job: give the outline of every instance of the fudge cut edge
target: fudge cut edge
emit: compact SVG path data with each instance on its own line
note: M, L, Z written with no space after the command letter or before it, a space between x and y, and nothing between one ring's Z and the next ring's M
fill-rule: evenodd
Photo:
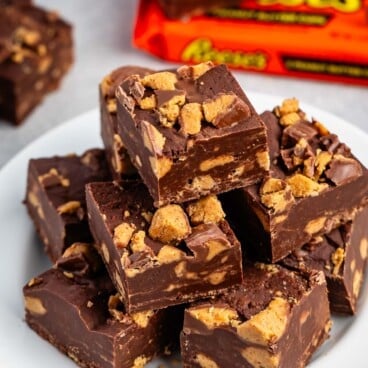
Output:
M72 26L61 18L54 12L29 4L30 5L6 6L0 9L0 17L4 27L0 27L0 34L6 41L0 61L0 83L2 87L0 91L0 116L16 125L20 124L28 115L43 99L48 93L58 88L61 80L72 64L74 59L72 33ZM10 27L15 28L9 33Z
M352 221L342 225L329 233L319 237L312 242L307 244L302 248L293 252L287 257L281 261L284 266L299 269L305 269L320 270L324 271L326 277L330 307L332 313L341 314L355 314L357 311L359 298L362 288L367 263L368 253L368 230L366 225L368 217L368 207L366 207L358 212Z
M216 194L260 181L267 174L269 167L268 150L264 125L248 99L225 65L215 66L209 63L190 67L184 66L175 71L160 72L148 75L141 79L134 76L126 80L116 91L118 102L118 132L133 162L155 201L157 207L169 203L180 203L209 194Z
M200 206L197 202L187 205L191 206L192 216L198 216L190 224L188 210L178 205L169 205L156 210L153 206L152 199L144 185L136 182L93 183L87 185L86 195L90 226L97 248L103 259L113 281L123 298L128 311L161 308L220 293L225 289L241 282L242 272L240 244L228 224L223 218L223 213L217 198L212 196L202 199ZM205 215L205 221L203 217L207 207L213 206L217 211L213 218Z
M48 158L31 159L28 167L26 197L24 202L38 234L43 244L46 253L54 263L68 246L75 242L90 242L92 238L88 224L84 191L84 185L90 181L108 180L109 175L105 159L104 151L99 149L89 149L80 156L56 156Z
M275 282L272 294L264 299L261 294L263 289L267 291L265 285L260 284L254 289L255 284L244 286L240 286L223 298L207 303L199 303L186 309L183 330L181 334L181 344L184 367L199 367L205 366L224 367L231 366L235 368L248 367L266 367L273 368L304 367L314 352L324 341L328 336L331 325L327 296L325 279L322 272L297 274L275 265L260 265L267 273L276 274L281 271L299 277L305 286L293 296L285 297L282 292L282 284ZM245 268L246 276L254 272L250 269ZM236 293L240 294L234 297Z
M74 243L58 261L55 267L32 279L23 287L26 315L26 321L34 331L76 362L80 366L93 368L97 367L110 368L130 368L134 366L142 366L155 356L170 348L176 327L172 325L175 314L172 310L150 311L128 315L124 310L120 298L112 284L97 255L91 252L93 245L82 243Z
M133 175L136 171L134 167L131 163L128 154L120 137L117 131L117 104L115 94L115 90L123 81L127 77L133 74L143 76L154 71L149 69L135 66L123 66L114 70L103 78L99 86L100 120L100 129L101 135L106 152L107 159L112 175L115 180L120 180L127 176Z
M357 212L368 204L368 171L351 153L349 148L317 120L308 121L304 112L299 107L299 102L295 99L288 99L271 112L264 112L261 116L266 124L271 163L270 177L263 180L261 184L252 185L224 195L224 206L239 238L247 244L249 256L257 260L265 260L269 262L276 262L307 243L314 237L327 233L341 224L352 220Z

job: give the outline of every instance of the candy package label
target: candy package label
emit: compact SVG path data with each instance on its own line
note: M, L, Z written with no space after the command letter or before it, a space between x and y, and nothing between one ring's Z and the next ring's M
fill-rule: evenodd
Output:
M134 43L137 47L161 58L177 62L196 63L211 60L217 63L225 63L234 68L245 70L300 77L313 78L368 85L368 0L248 0L241 2L236 6L208 9L204 14L178 19L170 19L166 17L157 0L141 0L134 33Z

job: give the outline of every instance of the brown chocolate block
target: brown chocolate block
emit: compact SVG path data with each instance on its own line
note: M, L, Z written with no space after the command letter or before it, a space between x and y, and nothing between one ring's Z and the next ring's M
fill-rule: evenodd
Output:
M210 194L216 194L260 181L268 171L269 167L268 147L266 141L266 131L263 123L239 85L225 65L214 66L210 62L193 66L184 66L174 71L157 72L144 77L132 76L126 79L116 91L118 102L118 131L136 168L149 190L157 207L170 203L181 203Z
M84 368L123 368L142 367L155 356L169 350L178 333L179 324L174 320L175 312L169 309L158 311L146 311L128 315L124 310L119 296L113 286L105 269L98 267L98 259L91 254L87 244L78 243L70 247L65 255L57 262L57 266L32 279L23 289L27 323L34 331Z
M85 200L85 183L96 181L109 180L110 177L103 150L97 149L90 149L80 156L73 155L63 157L57 156L49 158L31 159L28 167L27 190L25 203L48 256L54 262L59 258L67 247L75 242L88 242L92 240L88 225Z
M132 312L141 310L162 308L217 294L230 286L241 283L242 273L240 245L226 221L220 203L215 196L209 196L185 205L174 204L155 209L151 198L146 188L142 183L131 181L121 182L91 183L86 186L86 199L91 231L94 237L97 249L102 256L112 279L116 287L122 295L127 311Z
M118 180L123 179L136 173L136 169L131 163L129 156L117 131L117 118L116 114L117 110L117 105L115 95L115 90L124 80L128 76L136 74L142 77L153 71L149 69L133 66L123 66L111 72L111 73L104 77L99 86L100 115L101 129L101 135L104 145L109 166L114 180Z
M261 116L266 124L270 149L271 169L271 177L261 183L225 195L223 204L238 236L245 244L250 257L274 262L280 260L294 250L298 249L315 237L329 232L341 224L352 220L359 209L368 204L368 171L351 153L349 148L319 122L315 120L309 121L300 109L297 99L288 99L272 112L265 112Z
M314 241L307 244L301 249L294 251L282 261L282 264L297 269L305 269L320 270L324 272L326 277L331 312L342 314L356 314L357 304L364 277L368 254L368 206L361 211L359 211L353 220L333 230L329 233L323 236L317 237Z
M33 5L16 5L0 7L0 117L17 125L21 123L34 107L38 105L47 93L58 88L60 81L70 67L73 61L72 27L54 12L47 11Z
M326 284L323 272L297 273L275 265L258 264L254 266L246 266L244 270L244 280L241 286L235 288L217 299L196 304L186 309L181 337L181 348L184 367L191 368L211 367L256 368L303 368L314 352L328 336L331 324L327 296Z
M201 14L210 9L215 7L232 6L239 5L243 0L188 0L184 1L170 0L159 0L159 2L166 15L170 18L181 18L186 16L195 15Z

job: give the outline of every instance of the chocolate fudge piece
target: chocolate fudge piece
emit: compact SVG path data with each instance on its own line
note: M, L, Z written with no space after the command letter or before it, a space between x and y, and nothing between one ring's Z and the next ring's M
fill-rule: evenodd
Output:
M256 266L246 266L244 272L244 280L241 286L235 288L217 299L197 304L186 309L181 337L181 348L184 367L225 367L242 368L246 367L289 368L303 368L314 352L328 336L331 325L324 274L320 271L308 273L296 273L276 265L257 264Z
M331 312L342 314L354 314L356 311L358 299L364 278L364 274L366 266L368 253L368 206L363 211L358 212L354 219L346 224L344 224L325 235L318 237L300 249L293 252L281 262L282 264L297 269L307 269L320 270L324 271L326 278Z
M104 145L108 162L113 179L117 180L125 178L136 173L136 169L131 163L129 156L117 131L117 118L116 114L117 110L117 105L115 95L116 88L123 82L125 78L131 75L138 75L142 77L147 74L152 72L152 70L134 66L123 66L111 72L111 73L104 77L99 86L100 113L101 129L101 135Z
M90 149L80 156L72 155L63 157L57 156L49 158L31 159L28 167L27 190L25 203L49 258L54 262L59 258L67 247L75 242L88 242L92 240L88 225L85 200L85 184L89 182L108 180L110 177L103 150L97 149Z
M128 312L149 309L161 308L216 294L228 287L241 282L242 274L240 245L226 221L219 200L214 196L207 196L196 202L188 203L184 206L173 204L162 207L156 210L153 206L153 202L144 184L136 181L91 183L86 186L86 199L91 231L94 237L97 249L102 256L115 286L121 294Z
M61 79L71 66L73 59L72 28L54 12L47 11L33 5L15 5L0 7L0 117L17 125L21 123L34 107L38 105L46 94L58 87Z
M166 15L170 18L181 18L186 16L202 14L207 10L215 7L232 6L239 5L243 0L188 0L184 1L170 0L158 0L161 6Z
M289 98L271 112L265 112L261 116L266 124L270 149L271 177L266 179L261 183L225 195L223 203L230 220L234 222L234 230L238 230L237 235L245 244L250 257L275 262L286 256L292 251L301 247L315 237L329 232L340 225L353 219L358 210L368 204L368 171L351 153L349 148L325 128L322 123L316 120L308 121L304 112L300 110L298 100Z
M104 268L96 268L96 257L90 255L91 247L86 244L78 243L67 249L66 253L57 263L57 268L53 268L33 279L23 288L27 323L34 331L76 362L80 367L91 368L123 368L142 367L155 356L169 350L171 346L171 338L175 339L178 324L173 320L175 314L169 309L158 311L148 311L131 314L127 314Z
M216 194L260 181L268 171L269 161L266 132L264 125L243 91L225 65L215 66L211 63L205 63L194 66L183 66L176 70L153 73L142 78L134 75L126 79L116 91L118 102L118 131L134 164L154 199L156 207L171 203L182 203L209 194Z

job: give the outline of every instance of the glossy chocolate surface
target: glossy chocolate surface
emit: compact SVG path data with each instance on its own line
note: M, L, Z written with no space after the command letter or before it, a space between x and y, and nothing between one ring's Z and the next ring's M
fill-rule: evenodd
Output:
M356 213L368 203L368 171L351 153L349 148L317 121L308 121L303 112L299 110L295 114L297 122L287 126L280 124L281 119L275 112L266 112L261 115L267 127L270 150L271 170L271 180L265 179L262 184L250 186L224 195L223 205L227 212L229 221L233 224L238 236L244 244L249 257L275 262L286 256L292 251L301 247L315 237L329 232L340 225L353 219Z
M213 66L210 62L191 67L183 66L176 71L158 72L139 79L136 75L129 78L117 89L118 109L118 132L129 154L132 161L150 192L157 207L170 203L182 203L209 194L215 194L260 181L268 171L269 163L264 125L248 99L225 65Z
M300 249L293 252L281 262L282 264L292 268L303 269L322 270L325 274L327 283L330 308L333 313L344 314L356 314L359 295L364 279L368 253L368 207L358 212L353 220L339 227L307 244Z
M38 105L46 94L58 87L62 77L69 69L73 61L72 27L54 12L47 11L34 5L16 5L0 7L0 117L17 125L21 123L34 107Z
M181 340L183 367L250 367L268 367L277 368L304 367L313 353L328 336L330 321L325 280L322 272L306 273L295 273L279 266L261 264L254 266L247 265L244 270L244 280L241 286L235 287L221 297L208 302L197 303L186 310Z
M108 180L110 176L105 157L104 151L99 149L90 149L80 156L73 155L69 156L57 156L49 158L32 159L29 163L25 203L29 214L32 219L38 234L51 261L55 262L63 253L68 246L75 242L90 242L92 238L88 225L85 197L85 183Z
M185 206L171 205L156 210L148 191L141 182L126 182L94 183L87 185L86 195L90 226L97 248L102 256L112 279L122 296L128 312L140 310L162 308L217 294L228 287L240 283L242 279L240 245L228 224L223 218L222 210L218 212L212 211L207 215L205 205L196 212L189 209L190 203ZM208 206L220 206L216 197L209 197ZM191 217L190 213L199 213L198 218Z
M124 308L103 266L95 268L95 264L90 264L85 254L68 252L69 254L59 259L56 268L51 269L32 280L23 288L26 312L26 321L34 331L76 362L80 367L95 368L124 368L141 367L155 356L170 349L180 326L173 318L174 314L172 310L150 311L129 315L125 312ZM79 243L72 246L76 250L85 248L86 244Z
M135 174L136 170L130 161L130 159L122 141L117 131L117 120L116 111L117 107L116 103L115 92L116 88L123 82L125 78L131 75L138 75L143 76L153 71L152 70L135 66L123 66L116 69L106 76L104 77L99 86L100 117L101 129L101 135L104 145L108 162L113 179L119 180Z

